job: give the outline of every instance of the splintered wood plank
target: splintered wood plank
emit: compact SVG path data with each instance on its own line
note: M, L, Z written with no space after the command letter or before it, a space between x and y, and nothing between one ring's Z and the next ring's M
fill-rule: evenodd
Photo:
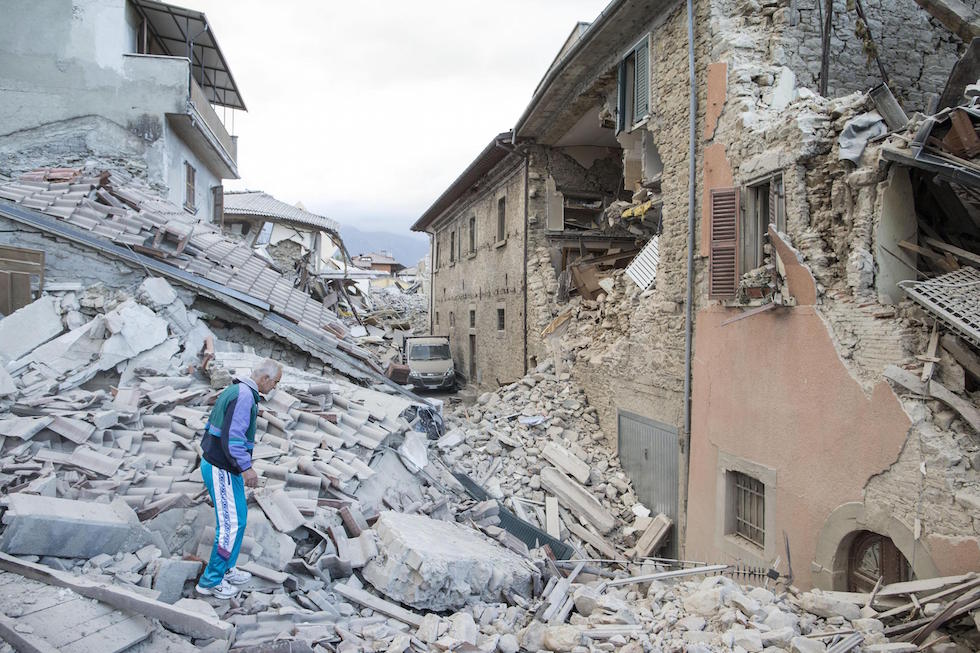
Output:
M548 535L560 540L560 522L558 502L557 498L552 496L547 496L545 500L546 506L546 528Z
M60 647L61 653L89 653L95 651L102 653L120 653L145 640L153 633L154 628L148 620L138 615L127 615L117 611L110 616L121 618L99 630Z
M927 382L931 379L934 369L939 339L938 324L934 322L925 355L927 359L924 364L921 376L921 381Z
M3 571L0 571L0 587L12 582L23 581L23 577L18 575Z
M114 608L96 601L83 601L69 600L19 618L19 622L28 624L37 633L53 646L58 647L81 636L79 631L92 632L86 629L86 624L114 612Z
M398 605L359 589L340 582L333 587L334 591L347 599L417 628L422 625L422 616Z
M0 615L0 639L12 645L19 653L58 653L58 649L51 646L41 638L31 633L21 633L16 630L17 621L8 617Z
M76 603L82 599L78 594L59 592L51 588L32 588L30 590L30 602L18 598L16 607L7 608L8 604L5 600L3 611L9 616L20 618L39 612L44 611L56 606L68 603Z

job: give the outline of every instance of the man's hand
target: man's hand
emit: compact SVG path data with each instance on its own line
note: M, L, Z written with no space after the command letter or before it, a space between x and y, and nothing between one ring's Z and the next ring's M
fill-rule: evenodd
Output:
M242 473L243 480L246 487L255 488L258 484L258 477L256 473L253 468L249 468Z

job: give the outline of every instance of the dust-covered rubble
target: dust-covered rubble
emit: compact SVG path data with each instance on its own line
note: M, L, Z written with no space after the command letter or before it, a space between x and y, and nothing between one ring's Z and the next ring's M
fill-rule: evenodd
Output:
M4 494L0 552L0 609L22 638L52 636L21 609L29 583L60 589L44 599L54 605L80 594L93 609L128 615L128 650L234 650L379 651L469 650L474 651L825 651L828 644L860 641L864 651L912 649L881 646L898 637L936 639L930 628L934 617L961 639L955 623L976 600L980 579L959 576L916 589L922 605L904 608L905 594L883 588L877 601L863 594L799 592L783 577L755 576L770 588L743 587L724 575L729 568L650 559L670 537L671 521L643 506L600 432L597 414L568 376L544 364L522 380L441 414L436 406L381 385L371 387L286 366L280 386L261 402L253 461L261 486L250 492L246 533L238 566L253 576L232 601L195 597L193 589L214 539L214 516L199 474L200 436L212 402L227 380L246 375L262 359L244 346L219 339L208 327L208 315L188 308L167 281L153 277L124 292L97 286L48 294L0 322L0 331L12 328L27 315L38 316L37 329L22 334L3 365L9 385L0 401L0 485ZM938 641L933 650L959 650Z

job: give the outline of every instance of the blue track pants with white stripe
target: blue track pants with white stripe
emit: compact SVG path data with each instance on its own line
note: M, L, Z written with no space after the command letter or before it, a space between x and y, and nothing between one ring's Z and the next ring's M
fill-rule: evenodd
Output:
M199 582L201 587L213 587L221 582L227 570L235 566L243 540L247 516L247 505L243 477L214 466L202 458L200 467L203 479L215 507L216 525L215 539L209 562Z

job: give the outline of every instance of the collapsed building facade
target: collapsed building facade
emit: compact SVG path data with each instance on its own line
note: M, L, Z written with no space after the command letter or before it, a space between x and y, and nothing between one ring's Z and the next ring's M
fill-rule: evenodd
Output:
M680 2L612 2L592 25L575 29L512 131L498 136L414 226L433 234L432 326L449 337L472 382L489 388L552 356L584 388L643 503L675 520L669 550L692 559L778 564L802 585L853 590L880 576L889 581L967 571L980 564L977 532L976 349L974 275L977 247L975 184L950 170L970 167L968 149L940 152L941 166L922 164L913 138L922 116L960 104L976 70L968 67L946 85L976 28L929 3L830 4L694 2L691 15ZM517 310L518 325L499 344L493 332L502 297ZM952 298L928 299L929 279L952 272ZM938 121L937 139L952 129L945 114Z

